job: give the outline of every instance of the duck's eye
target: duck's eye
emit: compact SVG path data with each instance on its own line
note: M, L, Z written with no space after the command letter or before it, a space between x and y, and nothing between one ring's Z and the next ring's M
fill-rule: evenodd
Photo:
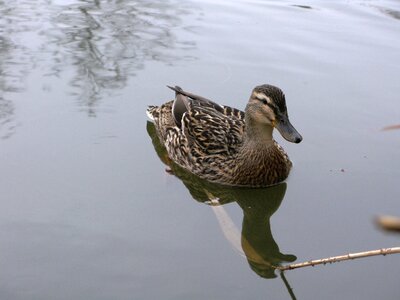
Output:
M269 104L268 103L268 101L264 99L263 101L262 99L262 103L265 105Z

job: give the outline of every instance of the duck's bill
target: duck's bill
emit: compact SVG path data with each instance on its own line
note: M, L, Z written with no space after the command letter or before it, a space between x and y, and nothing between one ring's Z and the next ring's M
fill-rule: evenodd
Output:
M282 114L278 117L276 121L275 126L283 137L284 138L288 141L291 142L295 143L299 143L302 141L302 137L293 126L290 122L287 116Z

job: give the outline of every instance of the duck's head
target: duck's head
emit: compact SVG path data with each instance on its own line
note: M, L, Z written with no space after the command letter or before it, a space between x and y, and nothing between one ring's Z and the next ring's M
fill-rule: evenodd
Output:
M251 122L264 126L272 128L277 128L281 135L290 142L299 143L302 141L302 137L289 121L284 93L277 87L265 84L255 87L253 90L246 108L246 119L251 119Z

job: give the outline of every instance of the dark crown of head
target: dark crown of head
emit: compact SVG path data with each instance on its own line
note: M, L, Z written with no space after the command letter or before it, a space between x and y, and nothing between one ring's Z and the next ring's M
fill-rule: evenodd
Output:
M277 87L272 85L264 84L265 85L261 85L254 88L254 91L258 93L262 93L269 97L279 108L280 111L286 111L285 95L284 94L281 89Z

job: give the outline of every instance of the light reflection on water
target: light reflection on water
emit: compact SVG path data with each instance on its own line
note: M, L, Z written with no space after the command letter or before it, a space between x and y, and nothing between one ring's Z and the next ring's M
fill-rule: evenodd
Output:
M50 23L55 25L54 29L40 32L41 34L51 37L51 44L55 45L54 49L44 46L44 52L50 52L53 59L52 68L48 74L57 75L67 62L73 69L74 74L71 83L76 91L76 95L83 108L87 109L89 115L94 115L96 104L100 99L110 95L107 91L120 89L124 87L129 76L133 76L142 69L147 61L155 61L170 64L181 58L174 54L174 50L192 49L195 45L191 41L179 41L172 30L181 25L180 14L191 15L190 9L170 1L160 2L136 1L116 1L100 2L84 1L73 5L59 6Z
M399 122L398 96L400 9L397 1L320 1L308 2L247 0L243 1L78 1L25 0L20 2L4 1L0 3L0 199L0 283L0 298L9 299L202 299L232 299L287 298L287 293L280 280L263 280L276 275L268 265L292 260L297 256L299 261L398 244L398 237L384 235L375 229L371 220L377 212L399 214L399 130L382 133L378 129ZM268 190L228 190L196 180L174 169L180 180L166 173L156 156L145 129L145 109L148 104L160 104L173 97L165 84L176 84L222 103L241 108L245 105L251 88L260 83L275 83L285 91L291 116L304 135L304 142L296 147L283 143L295 166L287 183ZM287 273L287 278L299 299L397 298L398 293L398 257L393 256ZM239 230L235 237L217 225L224 220L224 210ZM204 203L215 197L224 205L212 208ZM244 261L231 247L232 243L244 254Z
M182 39L176 36L175 31L182 26L181 16L191 16L197 10L195 5L178 4L173 1L74 1L67 3L52 1L26 1L16 5L10 2L2 3L0 10L2 17L0 21L0 65L1 69L0 80L1 93L0 98L0 128L3 138L9 137L15 129L15 108L8 94L24 90L25 77L34 69L41 69L43 76L69 81L71 86L69 93L73 94L77 100L77 105L90 116L95 116L98 103L103 99L113 95L126 86L128 78L144 68L146 62L151 61L172 65L181 59L192 60L194 56L178 54L195 48L195 41Z

